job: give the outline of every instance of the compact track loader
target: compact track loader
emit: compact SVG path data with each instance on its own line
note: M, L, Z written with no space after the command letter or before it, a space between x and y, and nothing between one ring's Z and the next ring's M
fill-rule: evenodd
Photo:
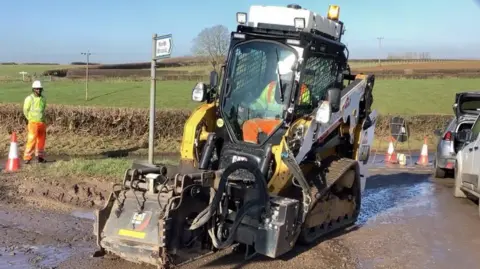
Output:
M123 183L115 186L103 209L97 211L94 230L99 248L95 256L111 253L133 262L153 264L161 268L183 264L208 254L234 245L249 257L255 253L274 258L290 251L299 242L310 243L331 232L355 224L361 207L361 197L367 175L366 167L373 139L377 115L371 108L373 100L372 92L375 79L373 75L351 74L348 64L348 50L341 40L345 28L339 17L339 6L330 6L327 18L295 5L286 7L268 6L252 6L249 13L237 13L238 28L232 34L227 58L219 75L213 70L209 85L198 83L192 91L192 100L204 103L194 111L185 124L181 147L181 161L176 173L169 173L164 166L136 163L126 171Z

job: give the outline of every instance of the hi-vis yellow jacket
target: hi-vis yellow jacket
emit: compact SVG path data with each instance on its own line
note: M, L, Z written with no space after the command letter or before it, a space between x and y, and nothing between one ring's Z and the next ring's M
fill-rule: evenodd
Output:
M274 98L277 82L273 81L267 85L262 92L259 98L253 102L252 107L254 109L261 110L265 110L267 113L266 117L270 111L274 113L282 110L283 105L276 102ZM305 84L302 84L300 91L300 97L298 101L298 105L307 105L311 102L310 97L310 92ZM268 115L271 116L276 116L274 115Z
M37 97L32 93L31 95L27 96L24 102L23 111L23 112L25 116L29 122L45 122L44 112L46 107L46 100L44 96Z

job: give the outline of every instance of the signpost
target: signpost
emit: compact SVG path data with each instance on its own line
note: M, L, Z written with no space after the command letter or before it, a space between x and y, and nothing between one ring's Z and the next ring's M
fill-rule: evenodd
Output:
M155 113L156 87L156 64L157 60L170 57L173 45L173 40L171 34L161 36L157 36L157 34L154 34L152 40L152 49L151 72L151 77L150 100L150 108L149 131L149 144L148 161L151 165L155 162L153 160L154 146L154 135Z
M29 74L27 73L29 72L22 71L18 73L21 75L22 75L22 81L25 81L25 75Z

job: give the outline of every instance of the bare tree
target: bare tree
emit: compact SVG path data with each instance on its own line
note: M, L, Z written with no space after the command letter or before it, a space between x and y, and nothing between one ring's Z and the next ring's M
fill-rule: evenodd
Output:
M216 64L218 60L222 61L225 57L227 53L229 46L230 39L230 35L229 31L227 27L223 25L215 25L215 26L208 28L203 29L193 41L193 53L199 56L204 56L209 57L212 65L215 70L216 68Z

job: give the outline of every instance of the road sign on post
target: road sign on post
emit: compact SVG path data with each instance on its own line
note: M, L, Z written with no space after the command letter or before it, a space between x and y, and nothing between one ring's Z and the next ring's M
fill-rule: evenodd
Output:
M163 36L157 37L156 41L156 45L155 58L158 59L166 58L170 57L172 48L172 36L170 35L167 35Z
M154 34L152 40L152 48L151 71L151 78L150 101L150 109L149 132L149 143L148 162L153 165L154 161L153 158L154 152L154 137L155 111L156 89L156 62L157 60L170 57L173 45L173 40L171 34L161 36L157 36L157 34Z

